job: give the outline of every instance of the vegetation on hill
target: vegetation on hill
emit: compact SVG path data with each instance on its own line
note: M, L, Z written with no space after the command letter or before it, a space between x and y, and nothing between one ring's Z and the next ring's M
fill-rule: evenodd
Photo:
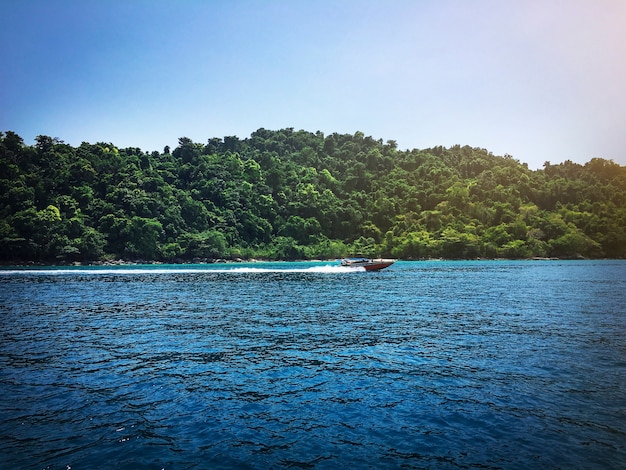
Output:
M83 143L77 148L47 136L39 136L31 147L12 131L0 133L0 261L7 263L37 262L62 263L119 259L174 262L224 258L307 259L361 255L413 259L433 257L456 258L601 257L626 258L626 167L597 157L582 165L567 161L533 170L509 156L495 156L484 149L457 146L401 151L393 141L376 140L361 133L328 135L290 129L274 130L259 129L244 140L234 136L210 139L204 144L180 137L178 147L149 153L137 148L120 149L111 143Z

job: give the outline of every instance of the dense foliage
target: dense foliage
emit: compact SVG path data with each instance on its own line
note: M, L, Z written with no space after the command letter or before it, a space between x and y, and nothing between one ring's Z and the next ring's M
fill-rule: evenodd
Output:
M407 259L434 257L456 258L597 257L626 257L626 167L596 157L583 166L569 161L534 171L509 156L495 156L481 148L460 147L399 151L394 141L375 140L360 133L327 135L287 129L276 131L260 129L244 140L237 137L211 138L205 145L182 137L177 148L147 153L138 148L117 149L112 143L81 144L78 148L46 136L38 136L33 146L25 145L22 138L13 132L0 133L0 262L15 263L28 261L62 263L117 259L175 261L234 258L296 259L319 258L331 259L348 255L378 255Z

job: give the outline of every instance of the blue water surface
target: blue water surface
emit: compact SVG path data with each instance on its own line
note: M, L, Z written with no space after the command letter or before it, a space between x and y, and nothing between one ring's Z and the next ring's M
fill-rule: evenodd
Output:
M384 271L370 273L342 269L332 263L265 263L226 265L0 269L0 467L11 469L75 469L386 468L626 468L626 261L543 261L399 262Z

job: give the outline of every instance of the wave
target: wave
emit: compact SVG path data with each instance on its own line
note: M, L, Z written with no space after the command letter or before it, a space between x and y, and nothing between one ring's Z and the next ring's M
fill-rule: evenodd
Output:
M304 268L248 268L250 267L235 268L227 270L210 270L210 272L223 272L254 273L347 273L365 271L365 268L348 268L340 266L333 266L329 265L327 266L319 266Z
M144 267L126 267L104 268L100 267L82 268L64 268L32 269L28 268L20 269L8 269L0 270L0 276L14 276L27 275L50 276L73 275L152 275L157 274L161 275L176 274L212 274L216 273L231 274L266 273L325 273L332 274L365 272L364 268L345 267L334 265L324 265L301 268L261 267L239 267L225 268L191 267L187 268L171 267L148 268Z

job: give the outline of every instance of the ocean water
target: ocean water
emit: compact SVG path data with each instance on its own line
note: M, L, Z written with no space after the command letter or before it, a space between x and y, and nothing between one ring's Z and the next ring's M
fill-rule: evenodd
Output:
M4 469L172 469L501 468L626 469L626 261L544 261L398 262L384 271L372 273L343 269L330 263L268 263L224 265L0 270L0 467Z

